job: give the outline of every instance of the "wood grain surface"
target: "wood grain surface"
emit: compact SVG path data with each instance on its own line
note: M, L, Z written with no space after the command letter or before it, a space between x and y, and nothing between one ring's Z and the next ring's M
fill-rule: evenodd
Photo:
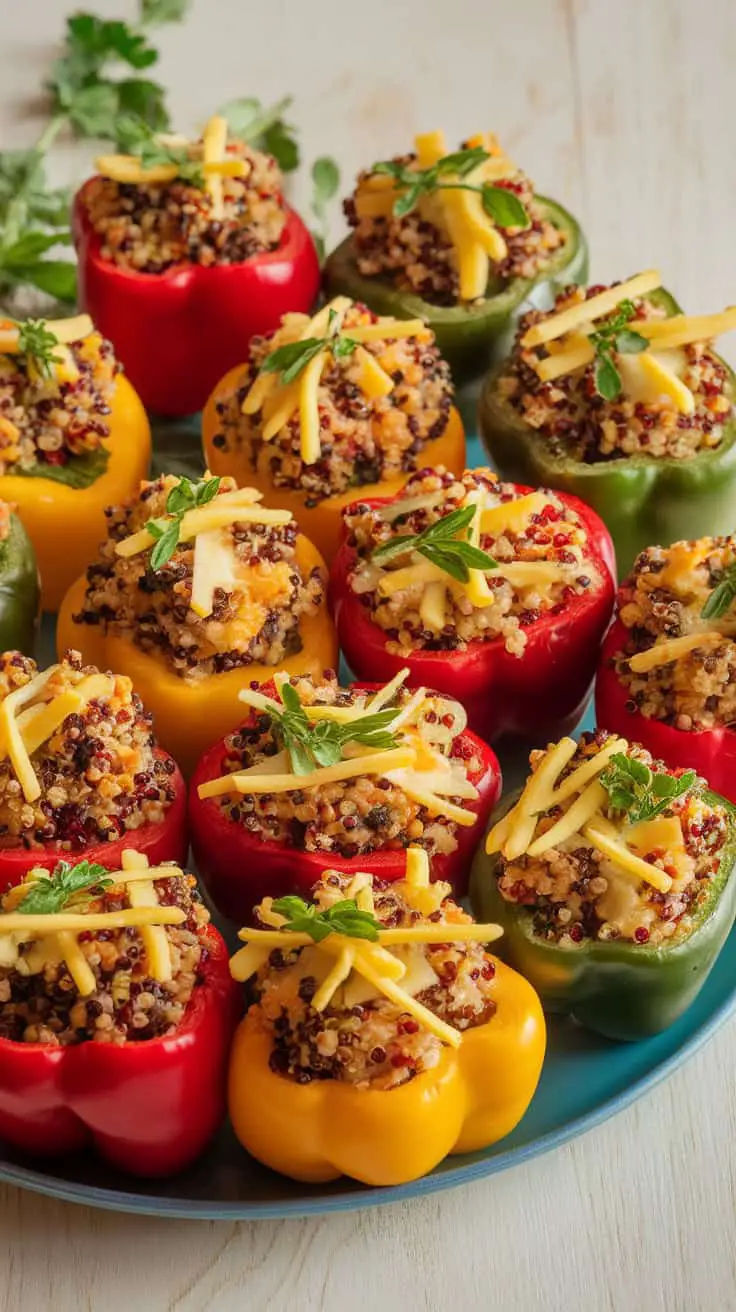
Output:
M196 0L188 23L162 31L161 79L169 85L178 127L191 129L225 99L255 93L268 100L292 91L306 159L325 152L337 156L348 179L359 166L401 149L418 129L443 125L450 141L492 127L539 185L579 214L591 239L593 277L605 280L654 264L690 311L713 310L736 300L736 154L731 141L736 114L736 4L724 0L384 0L357 5L339 0ZM730 1024L680 1072L624 1114L561 1150L496 1178L416 1203L321 1220L246 1224L158 1221L103 1214L0 1187L0 1312L35 1312L264 1311L439 1312L453 1308L519 1312L715 1312L736 1308L735 1184L736 1164L736 1025ZM33 103L72 0L0 0L0 118L3 146L28 144L36 128ZM88 150L61 145L55 159L55 181L73 181L87 168ZM133 13L129 0L90 0L89 6L112 17ZM297 203L306 203L308 185L295 188ZM339 205L335 203L333 237L340 234Z

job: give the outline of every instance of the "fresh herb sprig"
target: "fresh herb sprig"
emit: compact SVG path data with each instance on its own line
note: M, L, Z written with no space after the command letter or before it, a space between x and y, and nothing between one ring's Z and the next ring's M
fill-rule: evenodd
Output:
M594 379L596 390L604 399L612 401L619 397L622 387L622 380L614 359L614 352L620 354L636 354L645 350L650 344L646 337L627 327L636 313L636 307L631 299L624 299L613 313L600 321L596 330L590 334L589 339L595 350Z
M697 776L695 770L686 770L679 778L666 773L655 773L644 763L622 753L612 755L610 763L600 776L601 782L608 793L612 808L626 813L631 824L651 819L663 812L672 802L686 793L696 782Z
M340 182L340 169L331 157L324 156L316 159L313 163L310 170L313 189L311 201L311 209L317 225L312 231L320 262L324 262L328 232L328 218L327 205L337 194Z
M342 759L344 745L351 742L379 750L387 750L396 746L396 739L387 729L397 713L396 709L389 709L366 715L345 723L325 719L314 722L310 721L295 689L287 682L280 689L284 712L269 709L276 739L288 753L294 772L299 775L308 775L318 766L324 767L336 764Z
M327 348L336 360L345 359L356 350L359 344L355 339L338 331L338 316L333 309L329 311L327 334L322 338L309 338L284 345L269 354L264 360L261 366L261 371L280 373L284 385L293 382L317 354Z
M710 592L701 610L700 615L702 619L720 619L728 612L736 599L736 564L732 564L726 568L720 581Z
M59 345L58 337L48 327L47 321L42 319L27 319L17 322L19 353L32 360L39 373L46 378L52 377L55 364L63 363L61 358L53 353Z
M187 512L205 505L217 495L221 481L219 477L193 482L184 475L168 494L166 502L166 517L149 520L145 526L146 530L155 540L155 544L151 552L150 567L157 572L173 555L179 542L182 520Z
M318 910L314 904L308 903L296 895L289 895L276 900L272 905L273 911L288 918L282 929L296 933L306 934L318 943L333 933L375 942L379 937L380 923L372 913L359 909L355 899L343 899L324 910Z
M429 168L415 169L408 165L391 160L378 162L372 166L371 173L390 176L399 192L393 204L393 213L398 218L410 213L423 197L442 190L466 190L480 194L484 210L498 227L527 229L530 225L529 215L519 198L508 188L487 183L476 184L463 181L477 166L491 157L483 147L473 147L446 155Z
M143 119L132 115L122 117L118 125L117 137L118 145L123 152L137 157L143 169L147 169L162 165L174 166L177 170L177 177L193 186L202 188L204 184L204 173L201 159L192 159L186 147L177 148L165 144L157 133L147 125Z
M18 910L25 914L53 914L62 910L72 903L77 907L83 906L94 896L114 883L105 866L84 860L74 865L61 860L52 873L34 872L32 885L18 906Z
M121 115L135 114L155 130L165 129L169 122L163 85L139 74L155 65L160 55L149 39L152 28L184 19L188 6L188 0L139 0L138 20L133 24L105 19L89 12L76 12L67 19L62 52L53 65L46 86L50 99L51 117L32 149L0 151L0 298L6 301L28 285L70 305L76 301L76 265L52 253L55 247L72 243L69 227L70 191L52 188L47 181L44 158L61 131L70 129L77 136L115 140Z
M498 568L498 562L486 552L467 541L467 532L476 512L476 506L466 506L453 511L415 535L403 535L395 537L378 547L372 554L372 559L386 561L407 552L416 552L458 581L468 582L470 569L491 570ZM464 533L465 538L455 536Z

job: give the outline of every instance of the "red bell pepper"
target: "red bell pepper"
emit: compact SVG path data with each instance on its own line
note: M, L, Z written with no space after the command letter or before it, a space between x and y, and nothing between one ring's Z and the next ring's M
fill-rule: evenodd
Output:
M122 851L134 844L137 851L147 856L152 866L170 860L180 864L185 861L188 849L188 838L186 816L186 786L179 768L175 765L175 771L168 777L176 795L161 822L145 824L137 829L125 831L122 836L110 841L97 841L68 851L57 841L31 848L23 846L0 848L0 897L9 888L20 883L31 868L40 867L51 872L60 860L86 860L99 863L111 869L119 869ZM170 756L157 747L154 754L161 760L172 760Z
M257 837L237 821L231 820L220 799L199 799L198 786L227 772L225 743L222 739L201 756L190 786L189 819L192 847L198 871L216 908L238 924L252 923L254 906L267 896L281 896L292 892L306 897L325 868L348 873L366 871L385 881L404 879L406 860L404 848L378 851L350 858L334 854L302 851ZM467 773L480 795L465 805L478 816L476 825L456 828L457 848L452 852L431 856L431 878L450 882L456 897L466 893L471 861L503 786L500 766L494 751L466 728L454 741L453 754L466 759L476 755L482 763L479 770ZM368 683L353 686L375 691L381 684ZM269 693L267 684L260 690Z
M609 622L615 594L615 554L610 534L597 514L575 496L556 491L555 495L581 518L588 536L588 550L601 572L601 583L568 601L560 612L546 614L524 629L528 642L521 656L511 655L501 639L470 642L464 651L425 651L399 655L388 651L385 631L373 621L347 582L358 555L345 541L332 564L329 594L340 643L346 661L355 674L387 682L403 667L409 667L408 687L428 686L460 701L467 711L470 728L489 742L506 732L544 743L568 733L580 719L591 691L601 640ZM526 486L515 485L520 496L532 490ZM379 505L385 502L375 499L362 504Z
M319 264L312 236L298 215L287 207L287 218L278 247L239 263L207 266L185 262L160 273L144 273L124 269L101 255L101 239L90 223L84 197L89 181L78 191L73 208L73 234L79 262L79 294L81 306L91 315L99 331L112 341L128 377L148 410L175 417L199 411L222 374L246 358L251 337L276 330L284 313L311 309L319 288Z
M684 731L651 717L646 717L637 709L629 710L630 693L620 680L612 663L615 654L625 649L631 631L617 618L604 641L596 682L596 714L598 724L644 746L655 758L663 761L672 768L694 768L708 783L712 790L736 803L736 729L723 726L697 731Z
M86 1041L67 1047L0 1039L0 1138L17 1150L40 1156L60 1156L93 1145L106 1162L130 1174L156 1178L180 1171L199 1155L224 1117L227 1057L240 1009L240 991L230 977L227 946L218 931L210 926L202 931L206 946L201 983L197 985L182 1022L172 1036L120 1044Z

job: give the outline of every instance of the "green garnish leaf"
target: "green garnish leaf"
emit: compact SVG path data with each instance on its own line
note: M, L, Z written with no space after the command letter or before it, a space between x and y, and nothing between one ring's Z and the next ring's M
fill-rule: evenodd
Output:
M166 517L150 520L144 527L156 540L151 552L150 567L157 572L172 556L178 546L182 520L187 511L204 506L216 496L221 482L219 477L193 482L184 475L168 494L166 504Z
M702 619L718 619L723 617L730 609L736 599L736 563L728 566L718 584L712 589L701 610L700 614Z
M594 379L596 390L600 396L607 400L612 401L618 397L621 391L622 383L619 372L610 354L599 353L594 362Z
M636 306L631 299L625 298L610 315L600 320L595 331L591 333L589 339L595 350L594 371L594 381L597 393L608 401L617 400L622 388L622 380L613 357L615 352L619 354L637 354L648 348L650 344L648 339L626 326L636 314Z
M52 464L48 462L39 462L28 467L14 466L13 476L48 479L76 490L82 490L89 487L105 473L110 459L110 453L107 448L101 447L93 451L77 456L72 456L63 464Z
M273 372L280 373L282 383L287 384L292 382L299 376L314 357L324 350L328 350L336 361L349 357L357 348L359 343L345 334L340 333L338 326L338 315L330 308L327 332L324 338L308 338L281 346L267 356L261 365L261 371L268 373Z
M38 872L34 873L32 885L16 909L24 914L53 914L59 912L73 903L76 908L83 906L92 897L114 883L105 866L84 860L75 865L61 860L51 874Z
M655 773L644 763L622 753L617 753L612 756L609 764L600 776L600 781L608 793L611 805L615 810L624 811L632 824L651 819L662 813L673 801L687 793L696 782L697 776L695 770L688 770L678 777L665 773Z
M485 184L481 190L483 207L496 226L505 229L512 228L529 229L531 221L523 204L513 192L506 188Z
M371 173L392 177L398 193L393 205L393 214L398 217L406 216L414 209L423 196L442 190L466 190L480 194L485 211L497 227L526 229L531 225L526 209L516 194L506 188L488 183L475 184L463 180L490 155L483 147L472 147L443 157L430 167L421 170L392 160L380 161L372 166Z
M47 321L40 319L27 319L17 323L19 353L32 360L39 372L46 378L52 377L54 364L62 363L62 358L53 353L59 345L57 335L47 327Z
M174 148L163 143L155 131L139 116L130 114L120 117L117 126L117 145L125 153L136 156L140 160L141 168L147 169L162 165L176 167L177 177L195 187L202 188L204 184L204 174L201 160L191 158L186 148Z
M465 506L451 512L416 535L402 535L391 539L377 548L371 555L374 560L389 560L407 552L416 552L460 582L468 582L470 568L488 571L498 568L498 562L485 551L467 541L467 532L476 512L476 506ZM465 538L455 536L464 533Z
M370 941L378 941L380 923L372 913L359 909L355 899L342 899L321 912L313 903L307 903L297 896L287 896L273 901L272 910L286 917L286 923L281 927L287 931L309 935L315 942L319 942L333 933Z
M342 723L330 720L310 721L295 688L286 681L279 689L284 710L280 713L269 708L267 714L271 717L275 738L288 753L295 775L309 775L317 766L324 767L336 764L343 759L343 747L352 742L380 750L388 750L396 746L396 738L387 730L397 713L395 707L359 717L349 722Z
M340 180L340 169L331 157L324 156L316 159L310 169L312 185L311 210L318 225L312 232L321 264L324 260L328 231L328 218L327 207L338 191Z

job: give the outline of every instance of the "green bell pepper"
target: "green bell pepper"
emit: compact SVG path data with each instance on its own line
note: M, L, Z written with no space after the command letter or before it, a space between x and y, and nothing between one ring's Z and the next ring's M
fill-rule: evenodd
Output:
M536 200L543 216L567 234L567 241L550 259L544 270L534 279L515 278L510 280L497 279L489 283L487 297L481 302L447 307L435 305L414 293L398 289L388 276L367 277L359 272L353 255L353 236L348 236L332 253L325 263L324 276L328 296L343 294L366 305L376 313L402 319L422 318L434 332L440 352L450 365L455 382L459 384L480 376L508 345L508 332L520 315L532 308L550 308L560 285L586 281L589 255L585 239L578 222L556 202L537 195Z
M40 611L40 585L34 550L17 514L11 514L9 535L0 544L0 650L19 650L28 655L34 655Z
M736 807L719 795L704 789L703 798L727 809L731 821L717 876L711 881L708 896L696 912L694 927L686 937L660 947L615 940L605 942L588 939L569 949L536 937L533 927L533 908L504 900L497 886L499 854L487 855L482 845L476 856L470 879L470 900L477 919L502 924L504 935L493 948L533 984L548 1012L569 1014L587 1028L614 1040L633 1041L656 1034L671 1025L695 999L725 942L736 918L736 875L732 877L736 853ZM490 823L494 824L517 801L519 792L504 800Z
M510 403L499 395L497 383L504 367L502 363L489 374L481 393L478 410L480 435L498 471L508 480L556 489L578 496L599 513L611 532L616 549L619 577L625 577L639 552L654 544L668 547L674 541L733 532L736 491L736 418L728 421L719 447L703 451L688 459L659 458L642 454L587 464L568 454L556 454L541 433L524 422ZM660 288L646 298L665 309L668 317L682 311L670 293ZM736 374L723 361L728 373L726 396L736 402Z

